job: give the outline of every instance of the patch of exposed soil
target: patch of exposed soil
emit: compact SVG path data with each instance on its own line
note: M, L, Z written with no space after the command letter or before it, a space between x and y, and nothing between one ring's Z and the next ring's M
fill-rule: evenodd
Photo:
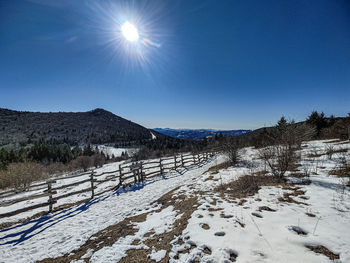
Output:
M335 253L331 251L327 248L321 245L306 245L307 248L316 253L325 255L326 256L331 260L339 259L339 254L335 254Z

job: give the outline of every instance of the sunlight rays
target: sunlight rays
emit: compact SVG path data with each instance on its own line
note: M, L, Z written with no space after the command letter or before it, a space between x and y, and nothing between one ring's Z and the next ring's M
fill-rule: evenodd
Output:
M163 41L165 34L159 22L164 14L162 6L146 0L143 5L130 4L130 2L105 2L101 3L95 2L89 2L90 9L92 12L92 19L94 31L98 32L104 48L111 50L109 59L111 64L115 60L124 64L123 67L126 71L139 68L146 70L150 67L157 66L159 60L164 60L165 55L165 51L161 49L162 45L160 41Z

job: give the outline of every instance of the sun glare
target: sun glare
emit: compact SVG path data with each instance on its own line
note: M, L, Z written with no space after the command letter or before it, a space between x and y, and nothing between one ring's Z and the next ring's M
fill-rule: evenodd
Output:
M128 41L133 42L137 41L139 39L139 35L138 30L134 25L127 21L121 26L121 30L123 35Z

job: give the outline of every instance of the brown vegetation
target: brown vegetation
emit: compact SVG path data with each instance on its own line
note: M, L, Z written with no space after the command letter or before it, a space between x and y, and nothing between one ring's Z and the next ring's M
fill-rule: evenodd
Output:
M33 181L40 180L47 178L47 172L46 174L45 169L42 165L32 162L26 162L22 163L13 163L8 166L7 170L1 171L0 178L0 188L13 187L22 190L27 188Z
M246 175L241 177L236 180L218 187L214 190L224 194L228 194L232 198L242 198L253 195L258 192L261 186L282 185L286 183L275 176L260 176Z
M230 167L231 166L230 162L224 162L222 163L221 163L217 165L211 167L206 171L202 174L208 173L209 172L211 174L218 174L220 169L226 169Z
M321 245L306 245L306 247L316 253L325 255L326 256L331 260L339 259L339 254L335 254L335 253L331 251L327 248Z
M105 163L105 159L100 155L95 155L89 156L78 156L77 158L66 164L60 163L52 163L48 165L43 165L39 163L33 162L13 163L9 164L6 170L0 170L0 189L9 188L14 188L18 190L24 190L34 182L47 179L55 175L59 175L65 173L82 170L85 171L94 166L96 168L101 166Z

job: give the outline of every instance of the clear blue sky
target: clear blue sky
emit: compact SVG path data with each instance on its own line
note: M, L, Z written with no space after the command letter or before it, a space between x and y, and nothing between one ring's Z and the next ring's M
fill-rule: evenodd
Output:
M302 120L313 110L325 111L327 115L345 116L350 110L350 0L273 0L180 1L172 0L146 1L30 0L0 0L0 107L19 110L42 111L85 111L100 107L148 127L243 129L271 125L283 114L287 117ZM146 44L125 44L120 34L120 24L127 20L134 22L139 29L141 39L151 40Z

